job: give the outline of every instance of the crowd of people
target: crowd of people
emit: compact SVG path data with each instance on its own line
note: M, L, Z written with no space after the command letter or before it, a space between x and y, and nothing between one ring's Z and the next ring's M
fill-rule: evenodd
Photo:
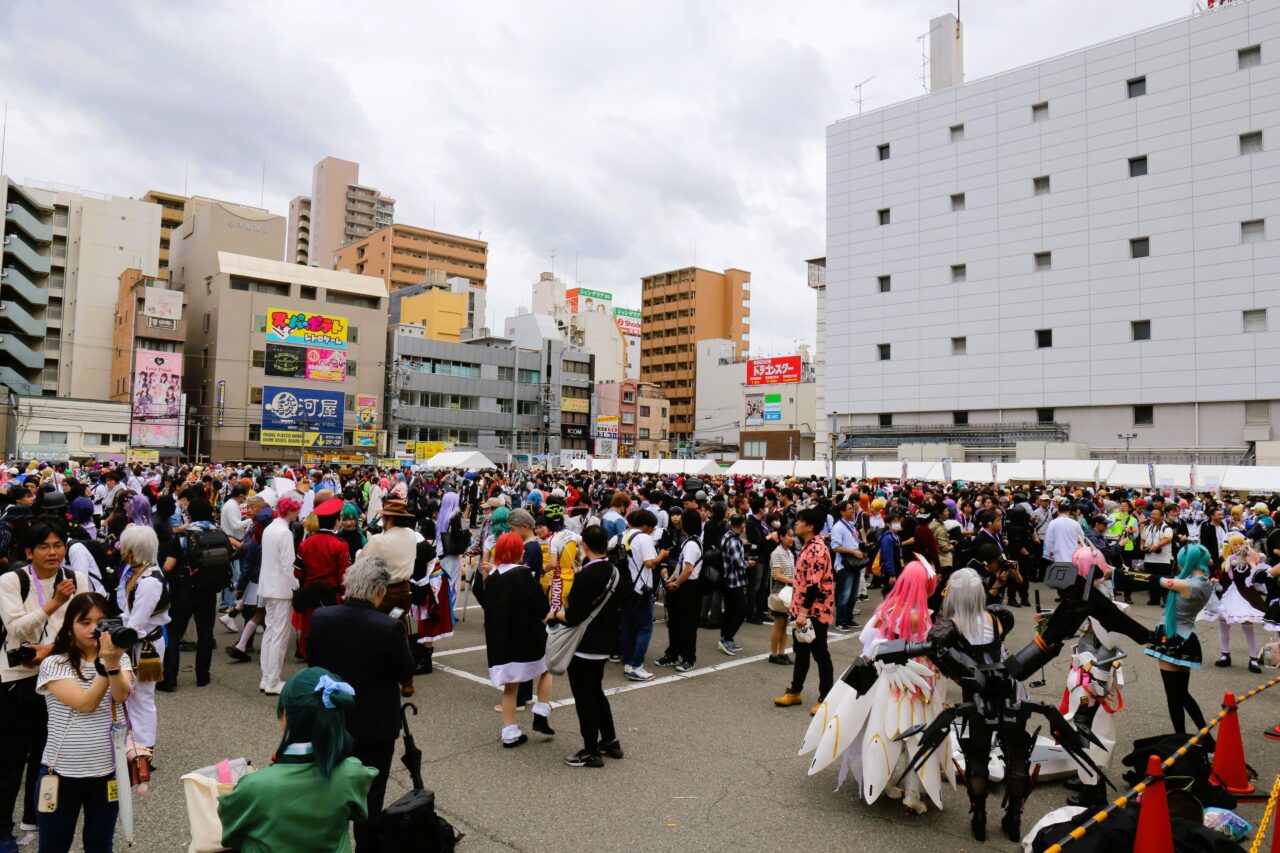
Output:
M227 633L226 665L259 664L261 692L275 697L286 736L276 764L306 764L306 771L280 768L281 785L328 785L340 824L354 819L357 850L373 850L399 725L399 704L432 669L435 644L450 637L468 596L482 606L490 682L501 690L499 742L509 750L529 741L519 716L530 709L532 733L550 739L553 677L567 675L584 743L564 763L596 769L624 755L603 682L610 664L635 683L656 678L650 667L684 673L697 668L699 631L714 631L714 651L732 658L749 651L791 672L777 706L806 705L815 716L839 689L828 643L832 632L861 631L865 656L886 639L923 636L952 588L951 609L976 644L997 642L1001 622L955 610L958 601L1016 609L1029 606L1031 587L1087 546L1108 566L1107 589L1123 606L1136 594L1166 608L1166 617L1149 638L1160 666L1175 730L1204 721L1188 687L1188 673L1200 664L1196 622L1217 621L1222 666L1231 666L1230 626L1241 625L1251 671L1260 671L1260 630L1280 630L1280 534L1272 520L1278 501L1090 487L697 477L547 471L473 472L275 465L142 466L83 469L36 463L0 472L0 607L6 656L0 671L0 714L11 734L0 743L0 853L38 835L42 850L69 850L82 812L85 850L110 849L115 820L99 741L67 726L78 718L127 716L132 750L150 772L157 766L157 692L182 690L183 654L193 655L194 690L212 683L219 623ZM226 831L240 849L272 849L260 813L269 807L260 778L227 804ZM742 624L771 625L768 652L738 643ZM920 812L933 777L905 789L907 805ZM118 648L98 623L118 617L130 642ZM55 810L37 812L38 795L56 786ZM285 679L289 651L310 668ZM863 607L877 589L884 602L864 618ZM810 668L817 668L816 693L804 698ZM665 632L653 649L659 605Z

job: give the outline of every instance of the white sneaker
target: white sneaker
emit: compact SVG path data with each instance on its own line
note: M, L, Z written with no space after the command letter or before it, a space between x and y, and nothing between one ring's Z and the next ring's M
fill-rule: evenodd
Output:
M624 665L624 676L630 677L633 671L633 667L629 665Z
M256 628L255 634L263 634L265 630L264 623L258 623L257 630Z
M280 695L285 685L283 682L278 682L274 685L260 688L262 692L268 695Z
M219 615L219 620L230 633L235 633L239 630L233 617L228 614Z
M628 667L629 671L625 673L627 678L634 681L647 681L651 680L655 677L653 673L648 672L643 666L632 668Z

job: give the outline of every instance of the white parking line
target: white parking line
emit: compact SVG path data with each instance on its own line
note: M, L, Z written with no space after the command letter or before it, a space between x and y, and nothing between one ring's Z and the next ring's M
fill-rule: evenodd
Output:
M433 660L443 657L484 650L488 647L483 644L476 646L438 650L433 653Z

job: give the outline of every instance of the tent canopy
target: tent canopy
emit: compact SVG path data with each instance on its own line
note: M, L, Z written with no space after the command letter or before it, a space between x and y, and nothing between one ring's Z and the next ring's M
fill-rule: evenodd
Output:
M425 467L430 469L451 468L477 469L478 470L495 468L494 463L481 453L477 451L446 451L435 455L425 462Z

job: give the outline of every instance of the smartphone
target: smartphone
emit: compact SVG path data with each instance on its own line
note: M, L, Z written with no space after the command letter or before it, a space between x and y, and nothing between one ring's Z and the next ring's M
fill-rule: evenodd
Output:
M57 811L58 805L59 777L55 774L49 773L40 779L37 794L37 810L42 813L53 813Z
M402 618L405 612L403 608L397 607L389 611L389 615L394 619L398 619Z

